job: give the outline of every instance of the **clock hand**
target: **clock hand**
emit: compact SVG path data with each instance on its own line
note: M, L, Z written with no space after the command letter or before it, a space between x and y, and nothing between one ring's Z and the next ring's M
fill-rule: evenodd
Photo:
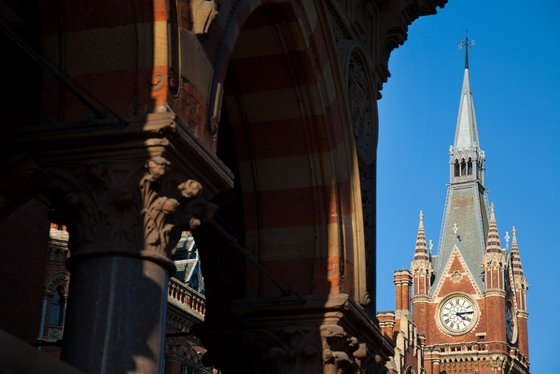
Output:
M469 312L458 312L455 314L460 316L466 314L472 314L475 312L471 311Z

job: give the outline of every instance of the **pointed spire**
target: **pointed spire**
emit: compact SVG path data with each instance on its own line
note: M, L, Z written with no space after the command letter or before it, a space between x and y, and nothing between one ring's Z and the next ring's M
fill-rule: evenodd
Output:
M429 254L428 256L427 246L424 228L423 221L423 213L424 212L420 211L419 219L420 217L419 223L416 242L414 256L414 260L429 260Z
M491 215L489 223L488 235L486 249L486 253L501 253L501 246L496 222L494 209L494 205L492 202L491 207Z
M454 146L455 149L470 149L479 145L477 128L469 76L469 71L468 50L474 46L474 41L469 41L468 34L458 47L465 48L465 67L463 84L461 93L461 97L457 123Z
M511 258L512 268L514 276L517 275L521 275L523 276L524 274L522 266L521 259L517 242L516 234L516 230L515 225L512 230L512 235Z

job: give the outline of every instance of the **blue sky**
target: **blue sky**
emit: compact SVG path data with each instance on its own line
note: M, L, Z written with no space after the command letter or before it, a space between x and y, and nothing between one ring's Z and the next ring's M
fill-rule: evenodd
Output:
M434 241L434 252L437 247L448 179L448 149L454 137L464 66L464 50L456 49L468 26L470 39L477 41L470 53L470 74L481 147L486 153L486 183L489 201L495 202L497 223L503 246L505 233L515 224L524 269L530 286L528 294L530 358L532 373L553 373L558 367L550 357L556 357L560 314L560 249L556 244L560 229L560 67L560 4L554 0L518 1L469 1L451 0L437 15L419 19L409 29L408 41L393 53L388 66L393 75L385 85L379 103L380 129L378 152L377 228L378 256L378 310L393 310L395 306L392 274L395 269L409 267L413 254L419 211L423 209L427 238Z

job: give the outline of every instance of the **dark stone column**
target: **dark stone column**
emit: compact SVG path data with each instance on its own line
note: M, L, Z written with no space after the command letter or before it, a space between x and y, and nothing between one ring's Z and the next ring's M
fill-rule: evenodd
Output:
M69 247L71 255L67 264L71 273L67 315L63 340L62 359L86 373L149 373L164 372L163 351L167 305L167 290L170 273L176 271L171 257L182 230L194 228L212 215L213 206L200 196L202 187L197 181L189 180L174 187L172 183L163 186L170 162L160 156L153 156L145 162L132 161L126 162L88 161L72 170L52 171L56 178L53 184L59 183L57 208L69 229L70 238ZM64 182L71 179L71 185Z
M146 259L124 256L90 256L71 264L71 282L68 305L62 359L72 365L89 373L121 373L130 372L153 373L161 372L161 347L165 330L165 321L167 302L168 271L159 264Z

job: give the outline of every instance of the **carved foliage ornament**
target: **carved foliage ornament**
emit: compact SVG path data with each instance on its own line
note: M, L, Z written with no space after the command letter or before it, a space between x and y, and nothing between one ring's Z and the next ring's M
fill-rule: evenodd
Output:
M346 333L343 327L338 325L323 325L321 328L321 335L323 339L323 345L324 349L322 353L325 374L336 374L362 372L373 373L384 373L387 371L384 361L381 356L368 351L366 343L360 342L357 338Z
M179 185L174 198L160 194L162 178L166 175L170 163L163 157L157 156L149 159L145 165L145 171L138 184L129 183L139 179L137 173L130 173L130 165L111 165L107 162L101 161L88 162L71 182L61 187L65 191L63 201L65 216L70 232L70 249L73 256L79 254L109 252L121 252L157 258L164 262L168 261L183 230L193 230L206 220L211 220L217 208L203 197L201 184L194 180L187 180Z
M139 183L142 201L143 230L144 236L144 250L164 256L172 256L180 236L180 232L186 230L195 230L203 221L212 219L217 207L201 196L202 186L198 181L188 180L178 185L182 201L159 194L160 183L161 179L166 173L170 162L159 156L151 158L146 164L147 171Z

